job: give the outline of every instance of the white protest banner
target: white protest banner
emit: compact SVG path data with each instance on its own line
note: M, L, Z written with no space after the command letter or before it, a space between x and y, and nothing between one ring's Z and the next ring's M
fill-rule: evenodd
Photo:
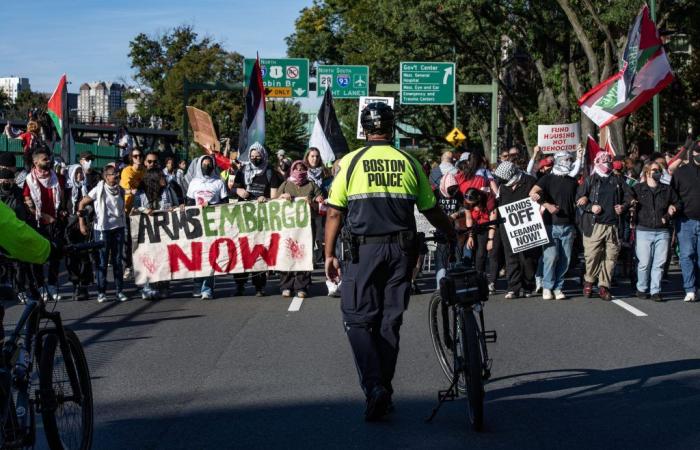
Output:
M513 253L518 253L533 248L548 244L549 240L539 209L539 205L534 202L528 196L528 198L507 204L499 207L500 216L505 220L504 225Z
M312 255L313 246L309 205L302 199L296 201L242 202L203 207L189 207L182 210L162 211L131 216L131 233L135 279L137 284L170 280L185 279L233 273L274 270L285 271L313 271Z
M357 139L365 141L365 137L361 123L361 113L364 108L371 103L377 102L381 103L385 103L389 105L393 110L394 106L394 97L375 97L363 96L359 98L359 104L357 120Z
M580 142L580 123L572 123L570 124L548 125L538 125L538 145L543 153L554 153L558 151L568 151L572 152L577 150L577 146Z

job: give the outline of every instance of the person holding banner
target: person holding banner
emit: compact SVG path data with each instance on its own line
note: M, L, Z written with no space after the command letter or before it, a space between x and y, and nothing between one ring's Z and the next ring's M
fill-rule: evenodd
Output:
M277 191L280 195L277 198L292 201L296 198L304 198L310 206L312 222L314 217L317 216L319 206L324 200L320 187L309 179L309 171L306 165L303 161L299 160L291 164L290 177L280 185ZM311 272L305 271L301 272L281 272L280 289L281 287L283 297L292 297L292 292L296 292L296 296L300 298L307 298L308 289L311 284ZM317 239L315 227L311 227L314 241Z
M602 300L609 301L613 298L609 291L613 276L614 268L621 248L618 230L620 223L620 216L626 212L630 205L633 197L630 189L621 177L612 176L612 156L605 151L601 151L594 157L594 173L578 188L577 197L577 205L581 211L579 218L579 227L583 235L584 256L586 268L584 278L583 295L588 298L592 297L593 285L598 280L598 294Z
M311 147L306 151L303 161L308 169L308 179L320 188L322 197L327 197L327 190L332 180L330 172L323 164L320 152L317 148ZM313 215L314 247L314 263L323 263L323 233L325 222L325 210L322 210L323 215L317 214Z
M576 215L575 205L578 183L576 178L578 171L574 164L571 153L564 151L560 151L554 154L554 165L551 173L540 178L529 194L533 201L539 202L544 209L543 219L550 241L543 249L542 266L542 293L543 299L548 300L555 298L559 300L567 299L563 291L564 277L568 269L571 258L572 249L576 233L575 223Z
M141 187L137 193L134 199L132 211L132 215L143 214L150 215L157 211L170 211L178 207L184 208L184 204L180 204L178 195L167 180L165 173L159 168L154 167L147 170L142 181ZM142 299L147 300L152 300L167 296L168 281L153 284L146 282L142 289Z
M129 156L129 165L122 170L119 180L120 187L124 190L125 211L127 216L130 214L134 195L135 195L145 173L145 169L143 165L144 154L139 148L133 148ZM123 253L125 269L123 278L128 279L132 276L132 256L131 239L126 239L125 244L126 246ZM130 235L129 226L129 222L127 219L126 224L126 236Z
M204 207L219 204L228 203L227 190L223 182L217 175L215 171L216 166L214 158L208 155L204 155L196 159L192 163L193 167L191 180L188 185L186 196L186 205ZM195 279L195 283L193 296L202 298L202 300L214 299L214 276L197 279ZM197 286L201 279L201 285L198 291Z
M249 146L248 154L250 159L241 168L236 175L234 181L234 187L239 198L244 201L253 201L264 202L268 199L277 198L277 191L283 180L269 164L267 151L258 141ZM258 297L264 297L267 278L267 272L251 272L250 275ZM248 276L247 272L233 274L237 285L236 295L243 295Z
M500 230L502 243L504 248L506 264L506 270L508 281L508 290L505 295L505 299L514 299L522 296L529 298L535 288L535 274L540 253L540 246L515 253L513 247L505 228L501 225ZM499 191L498 205L502 206L528 198L530 191L536 182L535 178L527 174L511 161L504 161L496 168L494 175L501 180Z
M107 301L106 293L107 273L108 261L112 264L117 299L122 302L130 300L123 291L122 262L124 247L126 222L125 209L124 190L118 185L116 169L112 166L106 166L103 171L103 179L80 201L77 211L81 233L87 237L89 233L87 226L85 208L90 204L95 203L94 241L105 241L105 246L99 249L96 274L98 294L97 302L101 303Z

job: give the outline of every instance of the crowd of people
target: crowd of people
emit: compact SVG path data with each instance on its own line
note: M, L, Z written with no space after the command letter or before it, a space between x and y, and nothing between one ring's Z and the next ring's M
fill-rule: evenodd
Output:
M582 296L611 299L610 287L620 278L633 280L637 297L663 301L662 283L674 254L679 256L686 302L695 301L700 240L700 190L695 185L700 179L700 143L689 143L676 154L641 155L635 146L626 157L615 157L602 150L591 164L585 164L583 150L543 155L536 146L528 161L527 152L514 147L503 151L495 164L489 164L482 151L444 152L439 163L424 166L439 205L458 228L468 228L456 256L453 245L438 243L434 257L437 282L443 277L450 262L467 254L476 270L486 275L492 293L500 276L505 279L507 300L541 294L544 299L565 299L564 282L567 275L576 270L580 254L584 254L581 281ZM97 302L130 300L123 286L133 275L129 216L192 206L214 205L233 201L254 201L306 199L311 209L315 264L322 265L326 205L332 180L340 167L325 164L317 148L309 148L301 159L292 161L283 150L276 151L274 163L264 147L256 142L247 149L248 161L239 162L236 153L207 151L190 162L141 150L122 129L115 139L121 157L98 170L91 165L95 155L82 152L77 163L67 165L44 144L36 123L29 121L27 131L11 137L23 140L25 169L16 170L14 154L0 152L0 199L57 246L100 240L105 245L93 253L70 254L64 261L75 300L91 299L90 287L96 284ZM498 206L529 198L538 203L549 238L548 245L514 253L503 226L499 225ZM17 264L13 282L21 302L28 282L46 286L45 298L60 300L59 275L62 261L56 255L45 265ZM280 295L307 297L312 281L311 272L280 273ZM235 273L236 295L243 295L249 278L257 296L267 295L268 272ZM144 300L168 297L169 282L146 283L139 292ZM193 294L206 300L215 297L213 276L193 282ZM108 266L112 267L115 297L107 298ZM328 295L338 295L338 285L327 279ZM414 282L424 262L421 258L414 272Z

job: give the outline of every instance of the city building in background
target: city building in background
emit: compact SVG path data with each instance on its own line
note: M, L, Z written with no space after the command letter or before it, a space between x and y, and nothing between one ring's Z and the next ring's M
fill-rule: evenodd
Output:
M30 91L30 86L29 79L20 77L11 76L9 77L4 77L0 78L0 89L10 98L13 103L16 102L17 97L20 92L25 91Z
M92 83L83 83L80 87L77 106L78 120L84 123L112 123L116 122L120 114L125 116L125 101L124 96L126 89L124 85L117 83L100 81Z

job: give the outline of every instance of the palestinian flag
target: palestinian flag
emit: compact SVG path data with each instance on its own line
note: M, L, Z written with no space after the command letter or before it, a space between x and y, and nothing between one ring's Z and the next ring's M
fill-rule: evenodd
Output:
M314 147L319 150L323 163L327 164L333 161L349 151L348 145L342 131L334 109L331 89L326 89L322 104L317 115L309 142L309 148Z
M612 77L596 86L580 98L578 102L583 112L597 125L602 128L620 118L628 115L636 110L673 81L674 76L657 30L654 23L650 17L648 6L645 4L635 21L629 33L621 65L622 69Z
M75 155L71 154L71 148L69 136L67 96L67 79L66 74L63 74L55 90L49 100L47 107L47 112L54 124L61 142L61 157L66 161L72 162Z
M265 90L263 84L259 56L253 66L250 78L249 85L245 98L245 104L244 113L239 138L239 161L249 161L248 150L249 146L257 142L263 145L265 138Z

